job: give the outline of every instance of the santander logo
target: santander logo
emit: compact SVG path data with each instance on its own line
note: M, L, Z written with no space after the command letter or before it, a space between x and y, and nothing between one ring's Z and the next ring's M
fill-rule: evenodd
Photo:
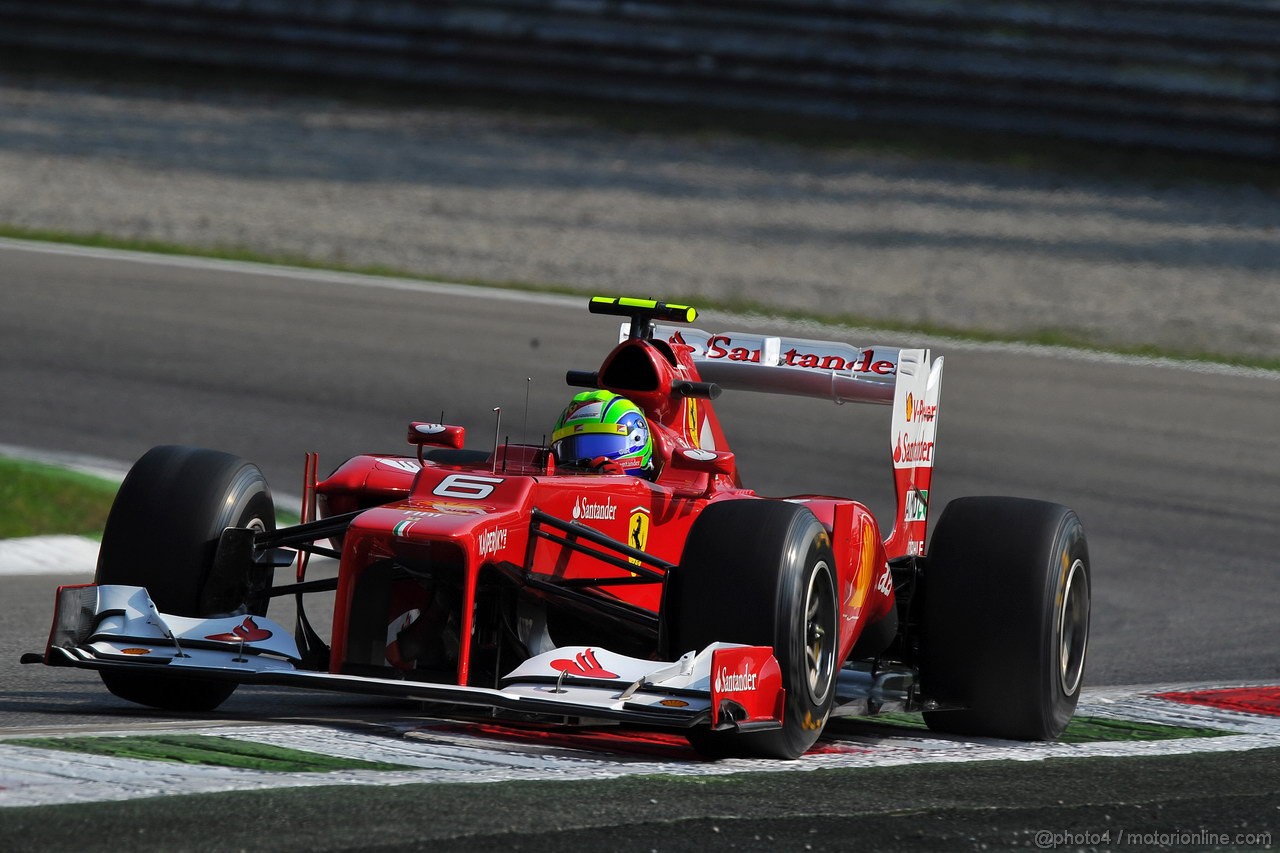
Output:
M727 667L721 667L716 675L714 688L716 693L750 692L757 690L757 682L758 674L750 671L744 663L743 672L730 673Z
M572 513L573 519L578 520L584 519L591 520L615 520L617 509L610 496L604 503L593 503L585 497L580 497L575 501Z
M903 433L899 438L893 454L894 463L932 463L932 453L935 442L920 440L911 440L909 433Z

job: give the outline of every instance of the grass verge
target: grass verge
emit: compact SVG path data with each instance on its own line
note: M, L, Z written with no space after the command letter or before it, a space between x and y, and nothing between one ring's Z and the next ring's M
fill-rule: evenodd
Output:
M118 487L113 483L87 475L33 462L0 458L0 539L40 535L61 534L81 535L100 538L112 502Z
M1129 346L1103 345L1083 335L1059 329L1041 329L1022 336L1004 335L984 330L938 324L895 322L852 314L826 314L777 308L748 300L714 300L678 292L665 294L667 301L694 305L700 308L857 328L988 343L1019 344L1060 347L1133 357L1211 363L1280 372L1280 357L1261 357L1204 351L1177 351L1146 344ZM101 248L235 261L414 280L446 281L467 286L580 296L598 295L598 291L557 283L538 283L449 277L379 265L351 266L319 261L307 257L267 253L243 247L197 247L152 240L115 237L100 233L86 234L29 228L0 223L0 237Z
M118 485L109 481L46 464L0 457L0 539L62 534L78 535L100 540ZM277 527L291 526L300 523L300 517L294 512L277 508Z

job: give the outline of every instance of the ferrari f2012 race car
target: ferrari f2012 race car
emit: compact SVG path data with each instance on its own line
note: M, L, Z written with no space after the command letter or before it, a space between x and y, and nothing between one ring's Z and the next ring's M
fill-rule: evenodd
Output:
M618 724L679 729L702 754L795 758L813 746L830 717L917 710L934 730L1015 739L1054 739L1064 730L1080 695L1089 624L1090 570L1085 534L1074 511L1051 503L1004 497L962 497L944 508L926 550L943 362L925 351L693 329L694 309L649 300L594 298L590 311L626 317L618 342L595 371L568 371L568 385L583 388L547 446L495 442L492 450L467 449L462 426L413 421L406 432L412 454L357 456L318 481L315 454L307 454L302 523L277 530L271 493L258 466L222 452L175 446L154 447L131 468L110 511L93 584L60 587L47 648L25 661L97 669L111 693L162 710L211 710L242 684L287 685L411 698L446 712L568 724ZM893 518L878 520L856 499L810 494L773 499L745 489L712 402L724 390L766 392L887 406L896 507ZM328 640L313 628L302 600L318 591L336 593ZM293 631L267 618L268 602L277 596L298 596ZM605 453L612 439L644 442L643 465ZM338 559L336 578L305 579L312 554ZM294 581L277 585L273 572L297 562ZM619 399L621 420L602 416Z

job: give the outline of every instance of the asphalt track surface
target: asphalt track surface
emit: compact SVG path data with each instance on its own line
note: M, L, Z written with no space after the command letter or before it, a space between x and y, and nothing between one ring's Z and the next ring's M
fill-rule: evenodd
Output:
M568 397L565 369L595 369L617 330L612 319L588 315L580 301L167 259L137 260L78 250L41 251L0 244L0 388L0 443L130 461L161 442L211 446L257 460L278 492L298 493L304 450L320 452L322 472L360 452L401 453L407 421L438 418L468 426L471 447L494 440L494 407L503 407L502 433L537 441ZM1093 628L1086 679L1090 685L1277 680L1280 674L1275 557L1280 539L1280 438L1274 428L1280 389L1276 374L1178 368L1019 349L988 349L933 342L947 359L934 501L971 494L1011 494L1054 500L1075 507L1088 529L1093 563ZM782 774L764 781L714 780L695 797L664 780L504 787L500 806L487 785L216 797L203 799L194 818L179 801L99 806L30 835L21 809L0 814L0 839L46 839L53 849L102 843L108 826L192 849L249 845L267 833L287 846L490 849L626 849L849 849L859 837L906 849L1035 846L1027 831L1105 830L1104 814L1158 830L1276 826L1279 788L1274 753L1133 761L1052 762L1035 766ZM814 492L857 495L882 512L890 503L887 409L725 395L718 404L750 485L767 495ZM17 655L43 645L55 578L7 578L0 634L0 729L57 728L175 719L129 708L106 693L91 674L17 665ZM380 711L363 699L242 690L218 714L229 719L354 718ZM697 325L708 330L780 330L779 324L705 314ZM173 826L180 817L226 830L203 836ZM821 338L831 330L790 331Z
M897 850L922 851L1029 849L1266 849L1243 841L1255 833L1276 832L1275 749L1230 756L1187 756L1159 759L1093 759L1024 764L956 765L929 769L885 768L848 772L779 773L693 782L650 777L609 782L520 783L391 788L292 791L206 795L194 809L191 798L177 797L56 809L56 825L49 826L50 810L10 809L0 811L0 841L40 837L46 850L115 851L131 844L159 850L417 850L501 853L508 851L703 851L710 850L797 851ZM1228 838L1226 844L1158 843L1176 832ZM213 835L192 830L208 826Z

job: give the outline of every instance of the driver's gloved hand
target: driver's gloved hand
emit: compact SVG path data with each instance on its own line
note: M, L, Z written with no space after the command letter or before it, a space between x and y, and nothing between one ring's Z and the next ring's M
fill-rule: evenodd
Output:
M586 461L585 466L594 472L605 474L626 474L625 470L615 461L604 456L600 456Z

